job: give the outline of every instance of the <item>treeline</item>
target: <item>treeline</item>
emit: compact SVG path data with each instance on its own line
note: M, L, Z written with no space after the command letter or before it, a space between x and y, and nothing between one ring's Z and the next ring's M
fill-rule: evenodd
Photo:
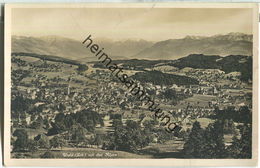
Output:
M11 145L13 146L12 152L17 152L19 153L14 153L14 158L23 158L28 157L30 158L35 157L34 154L41 149L47 150L46 152L39 156L39 157L44 158L55 158L56 156L52 153L50 152L51 148L62 148L67 145L67 141L61 136L54 136L53 138L49 139L46 135L42 134L40 134L32 139L30 139L26 130L22 129L16 129L13 134L14 138L12 137L11 141Z
M54 136L53 138L49 140L46 135L42 134L40 134L34 138L32 139L29 138L28 135L27 131L23 129L16 129L13 134L14 138L15 136L17 140L11 139L11 143L13 146L13 152L35 152L40 149L49 149L54 148L61 147L61 148L66 145L66 141L62 138L58 136Z
M20 126L15 122L18 120L22 121L22 126L28 128L39 129L44 127L45 129L49 129L48 131L48 135L53 135L61 133L70 129L71 129L74 124L79 124L90 132L93 132L95 127L99 124L102 126L104 125L102 117L100 114L90 109L85 109L76 113L64 114L63 112L66 108L63 104L59 104L56 110L60 112L55 116L54 120L55 121L50 123L48 119L45 116L44 119L41 115L42 111L43 111L44 107L43 105L39 105L38 107L34 107L33 104L37 102L36 100L32 100L24 97L20 95L18 95L13 98L12 97L11 110L11 117L15 128ZM26 118L26 117L29 113L31 120L32 121L30 125L27 125Z
M53 135L62 133L62 132L70 130L74 125L78 124L83 128L90 132L94 132L96 126L99 124L102 126L104 126L103 120L99 113L96 112L89 109L87 109L80 111L80 112L68 114L61 113L57 114L54 120L55 121L51 123L51 127L48 131L48 135Z
M158 64L162 63L166 63L170 61L166 60L151 60L135 59L129 59L127 60L113 60L113 64L114 63L118 65L120 64L120 65L123 69L138 70L145 70L147 68L153 68ZM107 68L104 65L104 64L98 62L94 62L94 68Z
M189 67L197 69L219 69L220 67L216 62L216 60L222 58L222 57L214 55L209 55L211 56L200 54L192 54L186 57L181 58L173 62L168 64L169 65L180 68L181 69L187 67Z
M26 116L26 112L27 114L30 108L31 110L31 105L36 102L34 101L36 100L30 100L32 99L25 98L21 95L16 95L18 96L12 97L11 102L11 116L12 120L19 118L23 118L25 120Z
M227 119L231 119L235 122L242 123L252 123L252 110L250 110L248 106L243 106L236 110L235 107L229 107L222 110L221 110L218 108L217 107L214 111L214 115L211 117L214 119L218 119L222 120Z
M163 143L169 140L173 139L174 135L166 132L164 128L155 126L159 123L157 120L146 120L142 123L143 127L141 127L141 122L144 117L137 121L127 120L125 124L123 124L121 115L110 115L113 119L112 126L114 130L105 134L100 134L92 129L94 124L88 124L90 121L94 123L102 123L99 117L92 113L87 112L92 116L84 117L85 115L81 113L77 114L73 116L69 115L58 114L55 119L55 122L52 123L52 128L49 129L49 133L55 133L55 135L50 135L40 134L32 139L29 139L28 132L24 129L16 129L13 134L11 142L13 146L13 152L15 152L16 157L24 157L18 152L24 152L29 155L31 155L35 152L41 149L48 151L39 157L46 158L50 158L55 157L51 151L54 147L55 149L59 148L61 149L64 147L93 147L93 145L98 148L101 148L105 150L117 150L130 152L137 153L141 153L143 148L147 146L152 142ZM86 122L86 125L82 122ZM95 116L97 117L90 117Z
M218 108L216 108L212 117L216 121L208 125L206 129L202 129L199 122L195 122L189 135L185 142L184 148L182 152L185 158L251 158L252 154L252 111L246 106L242 106L237 110L233 107L229 107L225 109L221 110ZM234 135L233 136L231 145L226 145L224 141L224 134Z
M115 63L120 64L123 68L124 69L141 70L145 70L147 68L152 68L156 66L158 64L163 64L172 66L177 67L181 69L187 67L195 68L200 69L218 69L222 70L226 73L235 72L233 71L241 72L240 80L245 81L252 80L252 56L235 55L231 55L224 57L223 57L216 55L191 54L189 56L181 58L177 60L140 60L136 59L126 60L114 60ZM103 64L96 62L98 63L94 63L94 68L105 68Z
M240 80L245 81L252 80L252 56L235 55L231 55L224 57L222 57L214 55L192 54L188 56L178 59L178 60L168 64L169 65L176 67L181 68L181 69L187 67L203 69L218 69L222 70L226 73L235 72L233 71L241 72Z
M230 146L225 145L224 138L224 125L225 125L223 120L216 120L215 122L208 125L206 129L202 129L199 122L195 122L189 135L187 140L184 145L184 148L182 152L184 158L203 158L207 159L234 158L248 158L248 159L252 157L252 129L251 124L245 124L240 127L240 139L235 134L232 139L232 142Z
M33 57L38 58L44 60L56 62L58 62L74 65L82 65L81 63L75 60L71 60L66 58L58 57L60 56L46 55L42 55L33 53L29 53L19 52L17 53L12 53L12 56L22 56Z
M139 121L127 120L125 124L122 123L121 117L118 117L113 119L113 124L114 132L110 133L108 133L106 138L105 138L103 143L102 148L108 150L118 150L130 152L139 153L144 147L148 146L150 142L155 142L155 138L156 139L156 143L164 143L165 141L173 139L174 135L167 133L163 127L154 127L158 124L158 120L147 120L143 122L143 128L140 126L141 122Z
M147 83L148 82L152 83L156 85L170 85L174 84L179 85L194 85L199 84L198 80L185 76L175 75L171 74L163 73L162 72L153 70L154 71L150 71L138 72L134 75L130 77L134 79L135 79L141 82Z
M191 97L194 95L190 94L179 94L175 91L177 90L166 88L168 89L166 89L160 93L159 93L158 97L162 99L166 99L170 101L172 101L170 102L174 105L177 105L178 102L185 99L189 97Z
M61 148L61 150L64 146L77 147L87 147L87 145L101 145L101 138L95 131L95 127L99 124L104 127L103 119L98 113L88 109L76 113L70 114L65 114L61 113L57 114L53 122L49 123L49 120L46 120L39 116L35 118L31 125L25 128L16 128L13 134L11 141L13 148L12 152L30 152L34 153L40 149L48 150L43 156L39 156L44 158L53 157L49 151L53 148ZM47 134L41 133L32 139L28 135L28 131L30 131L30 128L35 129L40 129L44 128L48 130ZM87 138L86 134L91 136ZM51 125L50 127L46 127L47 125ZM15 156L18 157L24 157L22 156Z

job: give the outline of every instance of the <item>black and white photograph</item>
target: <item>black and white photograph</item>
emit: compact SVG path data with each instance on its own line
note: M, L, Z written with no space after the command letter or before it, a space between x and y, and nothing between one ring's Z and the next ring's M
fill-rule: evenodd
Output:
M196 165L204 166L217 164L222 165L217 159L223 159L223 165L256 165L257 147L257 94L256 77L257 52L254 46L258 44L257 39L257 14L258 6L254 4L192 4L186 5L170 3L148 4L94 4L79 5L45 5L15 4L7 5L5 18L7 21L5 38L7 45L5 52L5 129L5 159L9 165L28 165L33 160L45 163L65 160L85 165L94 160L102 165L108 160L108 165L112 165L113 160L131 159L133 163L137 159L143 159L143 166L155 162L159 164L191 166ZM117 165L128 165L117 161Z

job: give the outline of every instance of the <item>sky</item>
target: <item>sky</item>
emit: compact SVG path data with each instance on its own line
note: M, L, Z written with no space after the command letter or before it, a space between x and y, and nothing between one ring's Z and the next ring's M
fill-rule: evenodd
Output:
M246 8L128 8L126 9L120 8L40 8L12 8L12 35L27 36L47 36L52 35L66 37L81 40L90 34L96 38L107 38L115 40L132 39L142 39L152 41L158 41L177 38L182 38L188 35L203 36L209 36L219 34L226 34L232 32L238 32L252 34L253 19L252 18L252 9Z

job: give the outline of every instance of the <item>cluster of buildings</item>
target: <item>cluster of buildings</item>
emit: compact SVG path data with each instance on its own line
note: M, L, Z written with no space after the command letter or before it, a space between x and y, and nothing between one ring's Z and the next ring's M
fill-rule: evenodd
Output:
M112 121L109 116L112 114L121 114L123 121L130 120L137 120L142 113L147 117L151 117L153 114L144 108L144 104L131 95L124 87L121 82L114 80L108 71L96 69L87 74L65 73L68 67L76 69L76 67L60 63L49 63L44 61L27 64L21 60L17 60L11 64L15 64L19 68L27 67L31 73L28 77L32 79L28 81L22 79L19 85L12 85L12 99L21 94L24 98L32 100L31 109L41 107L41 112L36 113L52 122L56 115L61 112L65 114L76 113L85 109L91 109L101 114L104 118L105 127L110 127ZM246 98L245 86L238 79L238 74L225 74L223 71L217 70L184 69L178 72L197 79L200 81L200 85L180 86L174 85L166 86L154 85L150 83L141 84L144 88L155 95L149 95L160 104L167 106L167 110L175 117L180 118L180 120L186 120L189 125L191 121L197 118L205 118L214 112L214 108L218 106L222 108L229 106L241 106L250 104L250 93ZM172 99L162 98L157 98L168 89L175 91L177 96L175 104L172 104ZM29 126L33 122L30 115L26 114L26 121ZM50 72L54 74L48 75L41 72ZM12 121L22 121L18 119L12 119ZM177 99L180 97L185 97L185 99ZM191 99L196 95L196 100ZM202 100L198 99L201 97L205 99ZM219 81L225 81L220 84ZM79 78L77 75L81 75ZM93 82L87 82L88 80Z

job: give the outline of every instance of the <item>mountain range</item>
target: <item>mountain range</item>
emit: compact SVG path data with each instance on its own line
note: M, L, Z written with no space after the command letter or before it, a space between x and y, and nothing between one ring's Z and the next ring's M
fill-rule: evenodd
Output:
M248 56L252 55L252 35L250 35L239 33L230 33L225 35L217 35L208 37L192 36L187 36L181 39L171 39L155 43L152 47L146 49L137 54L136 57L143 58L156 59L160 58L161 59L176 59L192 54L218 55L220 56L235 55L248 55Z
M79 41L72 39L56 36L31 37L21 36L12 36L12 53L20 53L18 52L27 53L32 53L44 55L53 55L61 57L68 59L72 59L85 62L97 61L97 59L89 50L85 48L81 41ZM153 42L149 42L144 40L135 40L115 41L107 39L93 39L92 37L93 43L97 43L100 47L104 48L104 52L108 54L112 59L127 59L127 57L135 54L141 51L145 48L153 46Z
M109 39L93 39L93 42L104 48L104 52L108 54L113 59L157 59L172 60L184 57L191 54L220 55L218 56L237 55L243 55L252 56L252 40L253 36L251 35L240 33L230 33L225 35L216 35L207 37L199 36L186 36L185 38L177 39L170 39L158 42L154 42L143 40L130 40L116 41ZM85 62L93 61L97 60L92 53L83 46L81 42L76 40L57 36L30 37L22 36L12 36L12 52L37 53L35 54L53 55Z

